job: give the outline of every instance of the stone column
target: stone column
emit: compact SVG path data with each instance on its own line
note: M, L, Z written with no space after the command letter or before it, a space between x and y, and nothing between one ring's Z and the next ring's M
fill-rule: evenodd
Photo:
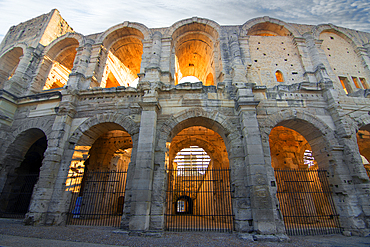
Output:
M246 186L250 193L251 206L254 231L260 234L280 234L284 232L284 227L277 227L277 222L279 221L275 216L276 208L270 187L271 179L268 175L269 174L268 169L272 169L271 164L265 164L262 142L256 112L256 107L260 101L254 101L252 90L253 83L237 86L237 96L236 107L241 121L242 135L244 141L246 172Z
M146 91L148 92L144 95L143 100L140 104L143 110L141 116L140 129L138 141L135 170L133 176L131 190L132 197L131 202L131 216L129 224L129 230L134 231L144 231L149 230L150 216L151 202L153 182L154 160L154 155L156 136L157 115L160 108L158 102L158 95L154 87Z
M19 96L23 96L25 92L27 89L29 78L27 78L26 72L32 61L34 55L34 51L35 49L31 47L28 47L25 51L24 55L20 57L20 61L15 71L13 76L5 83L4 88L4 89L13 94L14 94L19 97Z
M66 142L70 131L72 120L76 112L75 106L76 95L68 94L64 91L63 94L63 100L60 105L58 114L54 122L51 133L48 137L48 146L44 154L44 157L40 171L39 179L34 189L28 212L25 220L26 224L36 225L55 224L56 219L61 216L59 211L53 211L52 204L57 201L60 194L55 194L55 187L62 185L65 181L59 174L59 172Z

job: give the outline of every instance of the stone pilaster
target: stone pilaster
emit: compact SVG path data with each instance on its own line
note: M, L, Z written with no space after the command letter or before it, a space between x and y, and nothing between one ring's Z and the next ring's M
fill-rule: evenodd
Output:
M309 82L313 83L316 82L316 79L313 66L309 55L305 39L300 37L294 37L294 38L293 42L297 49L300 55L300 59L302 64L302 66L305 72L304 75L304 79Z
M132 181L131 217L129 224L129 230L134 231L144 231L149 230L150 217L151 201L153 185L154 157L154 153L156 140L156 136L157 114L160 108L158 102L156 89L151 87L143 97L143 102L139 103L143 110L142 110L139 135L135 169Z
M327 69L324 65L324 61L326 60L325 54L322 55L319 50L321 45L322 41L318 40L315 40L313 36L310 34L305 34L304 37L306 40L307 48L312 62L313 68L313 74L315 75L316 79L317 82L322 83L332 82L328 74Z
M250 196L254 232L255 231L260 234L272 234L283 233L283 227L277 227L278 223L282 226L282 221L276 218L276 209L270 186L271 184L268 169L272 169L271 164L265 164L262 142L258 123L257 119L256 108L259 102L254 100L252 89L253 84L252 83L237 87L237 100L236 105L241 123L242 135L244 141L245 151L246 177L246 186Z

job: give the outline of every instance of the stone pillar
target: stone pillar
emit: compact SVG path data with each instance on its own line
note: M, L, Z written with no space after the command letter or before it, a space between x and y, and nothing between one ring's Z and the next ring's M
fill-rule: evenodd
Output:
M252 89L253 84L247 84L244 86L237 86L237 98L236 107L240 118L245 150L246 178L247 185L246 186L250 193L251 206L254 231L260 234L280 234L284 232L284 227L277 227L277 223L278 219L275 216L276 208L270 187L271 181L270 181L268 169L272 169L271 164L265 164L262 142L256 112L256 107L259 102L254 100Z
M92 45L94 44L94 40L89 39L85 42L84 46L80 47L77 49L77 53L75 59L73 68L69 76L69 79L67 84L69 88L76 89L86 89L90 87L91 79L90 80L85 77L85 74L87 70L88 66L90 62L90 58L92 51Z
M27 69L31 63L34 55L34 51L35 49L31 47L28 47L25 51L24 55L20 57L20 61L15 71L13 76L5 83L4 88L4 89L13 94L14 94L19 97L19 96L23 96L28 86L28 81L29 81L26 74Z
M61 185L66 181L58 175L65 146L70 131L72 120L76 112L75 107L76 107L75 103L76 95L67 94L64 90L63 99L60 105L58 114L53 125L51 134L47 136L48 140L48 146L44 154L44 157L40 171L39 179L34 189L28 212L25 220L26 224L37 225L54 224L56 220L61 214L57 211L53 211L52 205L58 198L61 194L55 194L55 188L57 185Z
M129 224L129 230L134 231L144 231L149 230L151 202L153 182L154 160L154 155L156 136L157 114L160 108L158 102L158 95L155 88L151 88L143 97L143 102L139 103L143 110L142 110L139 135L135 169L132 181L132 189L130 193L132 194L131 205L131 216Z

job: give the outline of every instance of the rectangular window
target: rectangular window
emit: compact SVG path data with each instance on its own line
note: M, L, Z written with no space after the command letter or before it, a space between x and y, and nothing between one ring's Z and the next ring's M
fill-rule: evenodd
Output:
M348 78L346 77L339 77L339 79L343 88L346 93L347 94L352 92L352 90L349 84Z
M368 89L368 88L365 78L359 78L364 89Z
M358 81L357 77L352 77L352 79L354 83L356 88L361 89L361 87Z

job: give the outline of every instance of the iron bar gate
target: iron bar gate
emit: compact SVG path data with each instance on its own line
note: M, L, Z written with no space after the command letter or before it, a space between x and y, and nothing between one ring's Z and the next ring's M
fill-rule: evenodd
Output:
M278 187L277 191L277 195L284 220L286 231L288 235L309 235L336 234L341 232L338 215L333 202L331 189L327 180L327 172L324 170L308 170L286 169L275 169L275 175Z
M74 225L114 226L119 227L123 212L126 180L127 170L123 171L85 171L84 174L76 174L70 173L67 180L67 190L72 192L72 197L67 220L67 224Z
M28 210L29 205L33 191L34 186L38 179L39 173L34 174L9 174L5 185L0 197L0 217L7 218L24 218Z
M167 170L168 174L167 205L165 217L166 221L165 230L176 231L233 231L233 219L229 177L229 169L186 168L182 169Z

